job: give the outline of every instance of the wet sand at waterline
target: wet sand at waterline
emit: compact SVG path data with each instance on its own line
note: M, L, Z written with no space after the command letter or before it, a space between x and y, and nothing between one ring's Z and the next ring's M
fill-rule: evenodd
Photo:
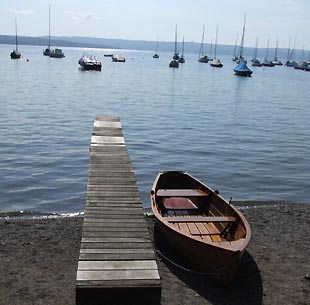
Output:
M157 257L160 275L162 279L162 290L161 305L201 305L205 304L222 305L279 305L310 305L310 204L305 204L278 202L234 202L238 206L242 206L242 211L248 220L252 230L252 238L250 244L241 261L237 275L229 287L224 287L206 276L189 272L174 265L161 255ZM75 281L83 221L83 217L36 219L27 219L18 217L9 219L0 219L0 304L7 305L34 304L55 305L75 305ZM153 240L154 218L147 218L151 237Z

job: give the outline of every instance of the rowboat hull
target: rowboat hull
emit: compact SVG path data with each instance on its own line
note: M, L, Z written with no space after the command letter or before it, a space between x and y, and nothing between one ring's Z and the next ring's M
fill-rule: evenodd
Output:
M241 258L250 240L251 234L250 228L244 216L234 207L213 191L191 176L182 172L161 172L157 177L154 183L151 193L152 209L155 216L157 225L162 236L189 264L194 271L207 274L225 284L231 283L237 270ZM193 193L191 196L184 196L184 188L180 197L173 197L176 193L175 185L171 188L160 181L170 179L161 179L166 175L171 175L171 178L182 177L184 174L188 180L193 179L200 193L197 198ZM204 201L210 200L210 195L213 202L218 202L219 209L222 209L222 217L220 214L216 217L206 213L201 213L202 216L193 215L203 210ZM186 203L184 198L200 208L198 209L189 206L181 206L181 209L173 205L178 202ZM162 198L166 201L166 207L168 214L163 213ZM186 210L188 214L184 216L171 216L171 211L179 215ZM204 195L203 192L210 194L209 197ZM167 196L162 196L166 190ZM228 229L234 227L233 232ZM192 184L187 190L192 189ZM209 232L204 232L207 228ZM215 209L210 207L209 210ZM180 188L178 192L182 192Z

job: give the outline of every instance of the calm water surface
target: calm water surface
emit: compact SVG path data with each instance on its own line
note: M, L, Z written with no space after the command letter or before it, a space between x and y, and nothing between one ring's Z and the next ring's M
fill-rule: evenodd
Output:
M144 52L123 50L119 52L126 57L126 63L113 63L110 58L104 58L103 53L117 53L110 50L89 50L65 48L66 57L62 59L52 59L42 55L42 47L20 46L23 58L19 60L10 60L11 46L1 45L0 50L1 82L0 91L0 211L31 210L46 212L75 212L84 210L88 171L89 147L94 117L98 115L120 115L126 143L136 174L143 206L149 207L149 192L155 177L160 170L185 170L220 191L223 196L235 200L262 200L267 199L309 202L310 174L310 105L309 92L310 74L285 67L255 68L252 78L243 78L233 75L234 64L229 57L221 57L224 65L222 69L211 68L208 64L197 63L197 54L187 54L186 63L176 70L167 68L171 54L161 53L158 60L152 58L153 52ZM84 52L97 55L103 62L102 72L87 72L79 70L78 61Z

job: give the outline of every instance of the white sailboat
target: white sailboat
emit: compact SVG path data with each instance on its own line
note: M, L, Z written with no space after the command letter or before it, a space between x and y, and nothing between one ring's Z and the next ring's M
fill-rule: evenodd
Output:
M224 66L223 65L220 60L220 59L216 57L217 45L218 30L218 26L216 29L216 36L214 50L214 57L212 61L210 63L211 66L214 67L220 68Z
M204 40L205 26L203 26L203 29L201 43L199 53L198 62L204 63L208 63L209 59L207 55L204 55Z
M274 65L271 60L268 59L269 43L269 39L268 37L267 43L266 54L264 62L263 63L262 62L263 66L270 67L274 67Z
M277 57L278 51L278 37L277 39L275 53L274 60L271 62L275 65L279 65L277 66L283 65L281 61L279 61Z

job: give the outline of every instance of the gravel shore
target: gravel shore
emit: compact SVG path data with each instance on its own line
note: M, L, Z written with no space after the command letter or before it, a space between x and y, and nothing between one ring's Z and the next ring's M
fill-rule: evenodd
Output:
M305 204L278 202L234 202L240 208L249 221L252 231L252 239L248 248L242 259L237 275L229 287L223 287L207 277L191 273L178 268L162 257L158 256L157 260L162 281L162 305L201 305L205 304L222 305L294 305L310 305L310 204ZM75 281L83 221L83 217L46 219L0 218L0 304L7 305L37 304L48 305L75 305ZM154 219L147 218L151 238L153 238Z

